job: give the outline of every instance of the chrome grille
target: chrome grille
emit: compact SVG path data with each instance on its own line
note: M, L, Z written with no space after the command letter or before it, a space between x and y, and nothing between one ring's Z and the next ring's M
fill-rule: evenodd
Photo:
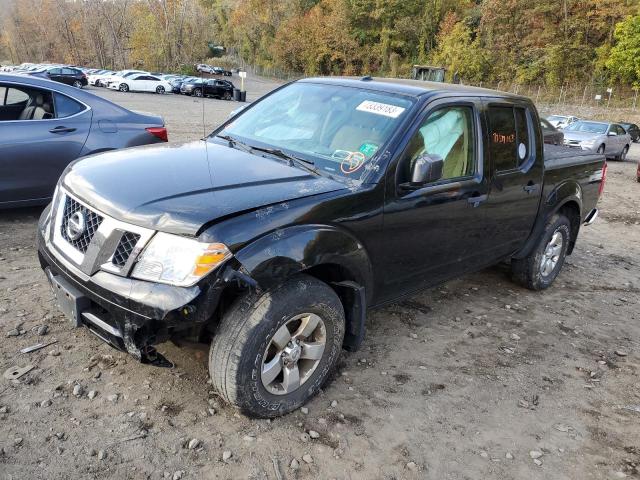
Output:
M129 232L124 232L113 255L112 262L115 265L119 267L123 267L126 263L130 256L135 246L138 242L140 238L140 235L135 233Z
M87 250L96 231L99 227L103 220L102 216L87 208L69 196L66 197L60 228L60 233L63 238L76 249L84 254ZM69 218L78 211L84 215L85 221L85 227L84 231L80 237L74 240L68 236L67 229Z

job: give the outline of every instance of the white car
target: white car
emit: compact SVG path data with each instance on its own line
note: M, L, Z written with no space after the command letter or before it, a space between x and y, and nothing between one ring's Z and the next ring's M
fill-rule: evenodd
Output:
M568 126L580 120L579 118L574 116L558 115L552 115L547 117L547 121L552 124L555 128L559 129L563 129Z
M108 70L100 70L91 74L87 77L89 85L96 86L103 86L103 80L114 75L115 72Z
M146 73L142 74L134 74L109 83L108 88L125 92L129 91L152 92L162 94L173 91L170 83L156 76Z
M123 78L125 78L135 74L148 74L149 72L137 70L121 70L111 75L101 79L101 84L107 88L111 82L119 81Z

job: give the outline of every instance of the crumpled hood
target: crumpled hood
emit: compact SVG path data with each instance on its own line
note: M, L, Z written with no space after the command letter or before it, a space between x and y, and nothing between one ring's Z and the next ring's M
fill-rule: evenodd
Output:
M157 144L108 152L84 158L72 164L62 181L64 187L91 206L119 220L145 227L177 234L195 235L203 225L237 213L313 195L344 189L343 183L322 177L318 177L276 159L264 158L210 142L196 141L182 144Z

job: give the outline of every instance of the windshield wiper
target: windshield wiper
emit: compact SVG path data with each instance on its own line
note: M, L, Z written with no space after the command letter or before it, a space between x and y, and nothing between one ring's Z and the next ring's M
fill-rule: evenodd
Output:
M318 169L313 165L315 165L313 161L304 159L291 154L289 154L280 149L276 148L263 147L255 146L249 146L254 150L262 152L273 155L282 159L286 160L289 164L291 166L295 165L305 170L318 176L322 176Z
M216 137L225 140L229 143L229 147L233 148L240 147L240 149L245 151L249 153L251 153L253 147L244 143L229 135L216 135Z

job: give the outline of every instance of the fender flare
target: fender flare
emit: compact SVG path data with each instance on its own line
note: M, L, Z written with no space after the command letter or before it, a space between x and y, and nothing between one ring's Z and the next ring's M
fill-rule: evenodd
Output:
M526 257L535 246L549 218L569 203L573 203L577 205L579 212L579 221L576 227L568 253L570 254L575 243L583 217L582 196L582 189L577 181L572 180L568 180L559 184L548 194L546 198L541 204L539 213L528 239L522 249L515 253L511 258L520 259Z
M234 256L249 276L258 283L261 289L269 289L276 286L292 276L320 265L337 265L346 271L351 280L362 286L369 295L372 290L373 278L370 258L363 244L356 239L350 232L336 226L324 225L300 225L277 229L255 240L237 252Z

